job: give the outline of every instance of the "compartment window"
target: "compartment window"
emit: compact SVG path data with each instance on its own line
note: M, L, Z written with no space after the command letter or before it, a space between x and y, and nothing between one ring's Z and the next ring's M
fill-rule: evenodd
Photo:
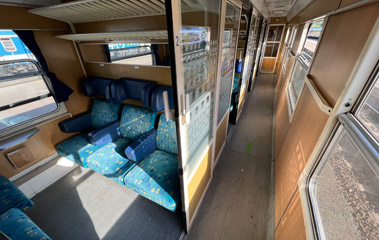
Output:
M0 33L3 36L7 36L1 38L2 45L0 47L0 116L0 132L11 127L31 121L58 110L58 106L53 97L49 85L48 79L34 56L13 31L9 30L2 30Z
M365 98L355 114L348 113L339 116L340 125L310 179L309 186L309 192L317 233L320 239L334 239L338 238L353 239L379 239L379 225L378 221L379 211L379 155L378 151L379 147L378 138L379 116L378 112L379 100L378 94L379 88L378 76L376 76L376 80ZM368 131L361 127L361 123L366 127Z
M151 44L134 43L121 43L119 44L108 44L108 48L110 57L110 61L114 63L130 64L143 65L154 65L154 55L152 49Z

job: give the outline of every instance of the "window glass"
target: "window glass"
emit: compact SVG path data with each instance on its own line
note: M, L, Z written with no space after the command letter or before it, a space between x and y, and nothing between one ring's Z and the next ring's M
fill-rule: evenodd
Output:
M267 57L276 57L279 49L280 43L267 43L266 46L264 56Z
M296 105L301 93L304 83L304 79L306 75L307 71L307 70L304 65L300 62L299 58L297 58L295 63L291 77L287 88L290 111L291 115L293 114Z
M0 45L0 131L27 121L32 120L57 110L58 106L55 101L47 84L47 79L40 67L34 56L13 31L9 30L0 30L1 38L7 38L8 43ZM15 48L10 48L9 38Z
M310 195L316 222L317 229L321 239L379 239L379 179L378 174L371 165L371 162L367 160L345 129L341 126L326 152L319 165L311 178L310 187Z
M153 57L153 53L151 48L151 44L131 43L120 43L118 44L108 44L109 54L110 52L110 58L111 62L116 63L128 64L145 65L154 65Z
M267 41L280 41L281 35L282 35L283 27L282 25L278 26L270 26L269 29L267 39Z
M309 29L304 45L303 50L306 53L311 57L313 57L316 49L316 47L320 37L324 23L324 20L313 22Z
M288 40L290 37L290 33L291 35L292 28L288 28L287 31L285 39L285 44L288 44Z
M377 74L376 79L376 81L369 93L367 97L363 102L356 114L356 116L360 121L374 137L378 142L379 140L379 79L379 74Z

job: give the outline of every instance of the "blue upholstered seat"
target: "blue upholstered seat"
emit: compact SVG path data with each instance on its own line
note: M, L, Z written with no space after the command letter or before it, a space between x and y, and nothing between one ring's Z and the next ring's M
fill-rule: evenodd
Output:
M91 169L123 185L124 185L123 179L126 173L135 166L135 162L128 160L125 154L125 149L142 134L152 129L154 126L157 113L156 112L142 107L126 104L123 108L121 116L120 127L121 137L114 141L104 145L86 159L85 164Z
M177 205L180 200L180 189L178 172L177 143L175 122L170 120L166 121L163 113L160 117L156 140L157 149L140 162L131 170L124 177L125 186L147 198L172 211L176 210Z
M59 155L65 157L83 167L87 168L86 162L87 158L97 150L103 146L101 145L95 145L90 142L87 136L87 131L74 136L56 145L56 150ZM90 124L92 128L100 128L105 126L117 120L118 120L121 107L121 103L110 102L103 100L95 99L92 105L91 114L91 122Z
M121 124L120 129L122 137L135 141L140 135L148 131L154 127L157 114L155 111L144 108L131 105L124 105L121 116Z
M51 239L29 218L18 208L12 208L1 214L0 215L0 231L6 235L9 239L16 240L44 240Z
M90 143L87 136L87 133L83 133L74 136L56 145L56 150L59 155L64 157L85 168L87 168L88 167L86 163L87 158L97 150L103 146L101 145L96 146Z
M23 211L25 211L34 205L34 203L22 192L11 182L5 177L4 176L0 176L0 213L7 211L9 209L14 208L18 208Z

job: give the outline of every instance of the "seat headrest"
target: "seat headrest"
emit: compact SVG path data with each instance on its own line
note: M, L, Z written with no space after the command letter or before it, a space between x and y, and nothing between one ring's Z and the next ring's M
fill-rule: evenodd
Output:
M113 82L112 82L110 86L111 98L114 101L123 101L129 99L137 100L141 101L144 106L150 107L151 95L152 91L157 84L157 83L153 81L134 79L122 78L118 80Z
M113 81L114 80L104 78L92 77L91 78L85 79L83 82L83 91L86 96L91 97L98 96L102 96L106 97L107 100L110 100L110 85Z
M173 91L172 87L168 86L158 86L153 90L151 100L151 108L156 111L160 111L164 110L164 103L163 96L163 92L166 91L168 92L169 105L170 109L174 109L174 104Z

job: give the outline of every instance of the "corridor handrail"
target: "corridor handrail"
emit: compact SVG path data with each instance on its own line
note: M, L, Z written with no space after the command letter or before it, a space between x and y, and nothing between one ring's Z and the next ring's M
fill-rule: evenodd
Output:
M322 95L318 90L314 83L314 82L310 76L311 75L307 75L305 78L305 82L309 89L320 110L329 115L331 114L333 108L330 106Z

